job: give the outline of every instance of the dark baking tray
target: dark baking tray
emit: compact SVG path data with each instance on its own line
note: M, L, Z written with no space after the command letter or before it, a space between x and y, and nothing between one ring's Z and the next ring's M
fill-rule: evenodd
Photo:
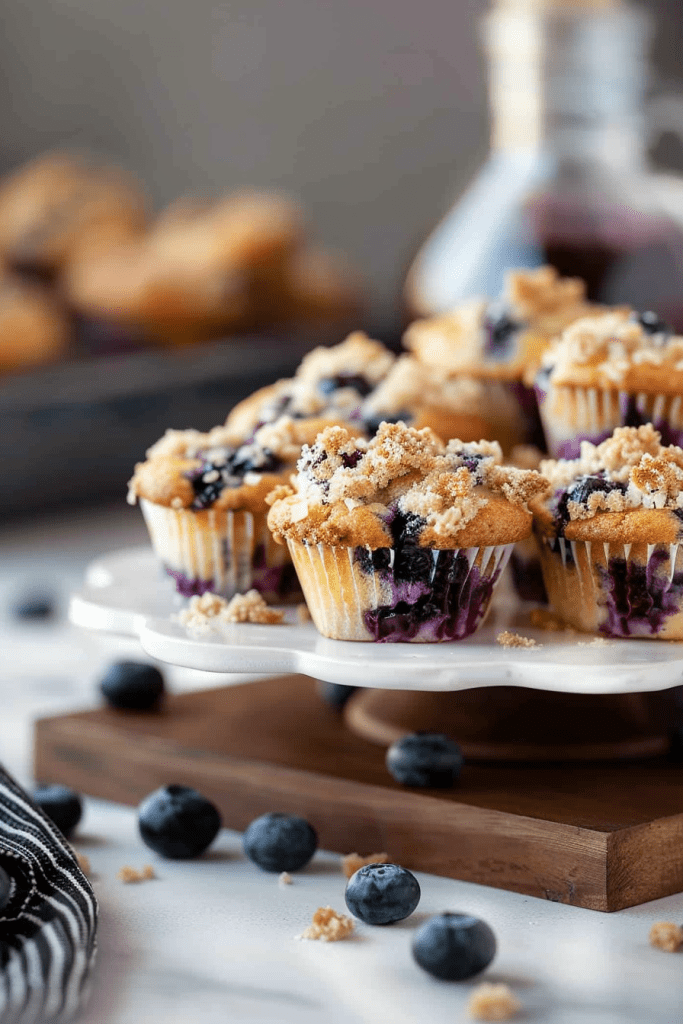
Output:
M223 421L231 407L254 390L292 372L305 352L316 344L331 344L341 340L344 332L307 332L262 334L212 342L175 350L150 350L80 360L30 373L5 377L0 382L0 517L6 518L19 512L28 513L59 505L89 502L117 494L123 498L134 464L167 427L207 429Z

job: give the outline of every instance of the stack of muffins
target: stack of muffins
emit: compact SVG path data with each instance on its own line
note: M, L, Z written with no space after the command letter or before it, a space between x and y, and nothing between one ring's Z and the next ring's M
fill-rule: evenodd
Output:
M233 409L224 425L209 432L171 431L150 450L131 481L130 500L140 499L156 551L183 596L213 591L227 597L254 587L272 600L296 600L300 586L319 632L334 639L382 642L443 642L463 639L479 628L510 556L522 597L543 599L543 582L553 611L572 627L604 635L683 639L683 392L683 338L676 338L651 314L589 306L582 283L547 268L510 273L502 299L478 302L408 327L405 354L398 357L359 331L337 346L312 350L292 377L260 390Z

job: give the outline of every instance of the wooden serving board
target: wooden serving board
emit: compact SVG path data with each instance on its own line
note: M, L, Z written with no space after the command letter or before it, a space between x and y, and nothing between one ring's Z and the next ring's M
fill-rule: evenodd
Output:
M302 676L285 677L170 697L160 713L120 713L105 709L40 719L35 728L35 777L41 781L64 783L90 795L134 805L155 788L166 783L192 784L219 806L225 825L241 830L258 814L273 810L296 813L309 819L318 831L321 847L345 853L385 851L404 866L596 910L613 911L683 890L683 766L661 759L604 764L530 765L499 763L465 765L459 785L450 791L404 789L385 770L383 748L348 731L341 716L318 699L313 680Z

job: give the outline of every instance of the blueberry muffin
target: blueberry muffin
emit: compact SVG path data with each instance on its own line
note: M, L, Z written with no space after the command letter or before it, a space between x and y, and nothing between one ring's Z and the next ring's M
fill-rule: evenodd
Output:
M535 537L531 536L515 544L509 563L511 579L517 595L523 600L541 604L547 604L547 596ZM545 456L539 449L531 445L520 445L513 448L508 460L509 464L517 468L538 471Z
M639 427L621 427L598 446L583 441L577 460L545 460L540 466L552 489L547 496L533 498L532 505L544 578L551 606L566 622L579 629L614 637L683 639L683 448L662 445L660 435L650 423Z
M88 259L119 241L140 235L147 225L146 200L138 185L119 169L67 154L53 153L39 158L0 182L0 254L11 268L24 276L51 281L74 261Z
M530 535L532 518L526 503L534 495L544 491L546 484L538 473L502 467L500 445L488 442L443 444L429 428L417 430L400 423L382 425L369 443L342 427L327 427L313 444L304 448L291 484L278 486L268 498L272 506L267 520L276 540L288 545L313 620L322 635L336 639L383 642L437 642L461 639L474 632L483 619L514 542Z
M68 348L69 332L67 321L56 305L44 293L42 289L22 281L11 275L0 275L0 372L20 369L54 361L63 356Z
M362 411L364 400L385 377L394 363L395 357L383 344L358 331L348 336L342 343L330 347L318 346L304 357L293 378L283 379L258 391L233 408L225 424L243 436L247 436L264 423L270 422L285 414L297 419L310 417L321 418L337 423L344 422L357 424L359 431L363 432Z
M156 552L167 574L174 580L177 591L186 597L211 592L227 597L256 588L269 600L290 600L300 593L287 551L273 541L266 524L268 508L264 499L274 486L285 483L294 468L303 443L312 439L321 425L313 421L300 422L285 418L264 427L247 442L223 425L203 434L195 430L170 430L148 450L146 461L137 465L129 487L129 501L134 504L138 499Z
M502 386L515 398L516 410L503 433L496 436L508 451L517 443L542 443L534 394L527 377L538 365L546 345L564 327L589 311L591 307L586 303L584 283L580 279L560 277L552 267L543 267L533 271L519 270L507 273L504 296L494 301L474 300L447 313L413 323L406 332L405 343L419 361L436 368L446 376L464 375L480 380L490 394L488 404L496 405Z
M683 338L674 336L653 313L639 314L623 309L583 318L569 326L544 354L536 379L536 388L541 416L550 453L555 457L569 459L577 457L583 440L597 444L611 435L617 426L636 426L651 422L661 434L665 444L683 445Z

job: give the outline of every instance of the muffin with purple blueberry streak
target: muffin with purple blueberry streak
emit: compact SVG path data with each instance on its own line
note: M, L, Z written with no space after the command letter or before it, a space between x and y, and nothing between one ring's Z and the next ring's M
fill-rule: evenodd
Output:
M405 343L419 361L435 368L447 377L467 376L479 381L485 390L485 406L493 408L506 406L509 410L496 435L506 452L519 443L543 444L534 393L527 378L539 364L543 352L549 343L563 328L591 310L585 298L585 285L579 278L561 278L553 267L546 266L533 270L514 270L507 274L503 297L493 301L475 299L451 311L410 324L405 336Z
M267 527L266 494L289 479L304 442L312 440L322 425L319 421L295 421L285 417L260 429L248 442L223 425L205 433L194 430L170 430L148 450L146 461L137 465L129 486L129 502L139 501L156 553L179 593L186 597L211 592L227 597L257 588L269 601L285 601L301 596L288 552L274 542Z
M536 378L536 392L549 451L555 458L576 459L584 439L596 444L607 439L618 426L637 426L650 422L659 430L665 444L683 445L683 337L677 337L652 313L637 314L624 308L581 319L570 325L546 351Z
M503 467L500 446L493 442L443 444L429 428L418 430L401 423L383 423L369 443L342 427L326 428L312 445L304 447L292 485L279 486L267 499L272 504L268 522L275 538L288 546L314 622L321 634L335 639L383 642L441 642L461 639L473 633L482 621L514 543L530 535L532 518L526 503L548 486L539 473Z
M660 435L650 423L639 427L621 427L598 446L583 441L579 459L543 461L541 470L553 489L544 497L538 496L531 501L546 588L552 608L572 627L613 637L683 639L683 448L662 445Z

